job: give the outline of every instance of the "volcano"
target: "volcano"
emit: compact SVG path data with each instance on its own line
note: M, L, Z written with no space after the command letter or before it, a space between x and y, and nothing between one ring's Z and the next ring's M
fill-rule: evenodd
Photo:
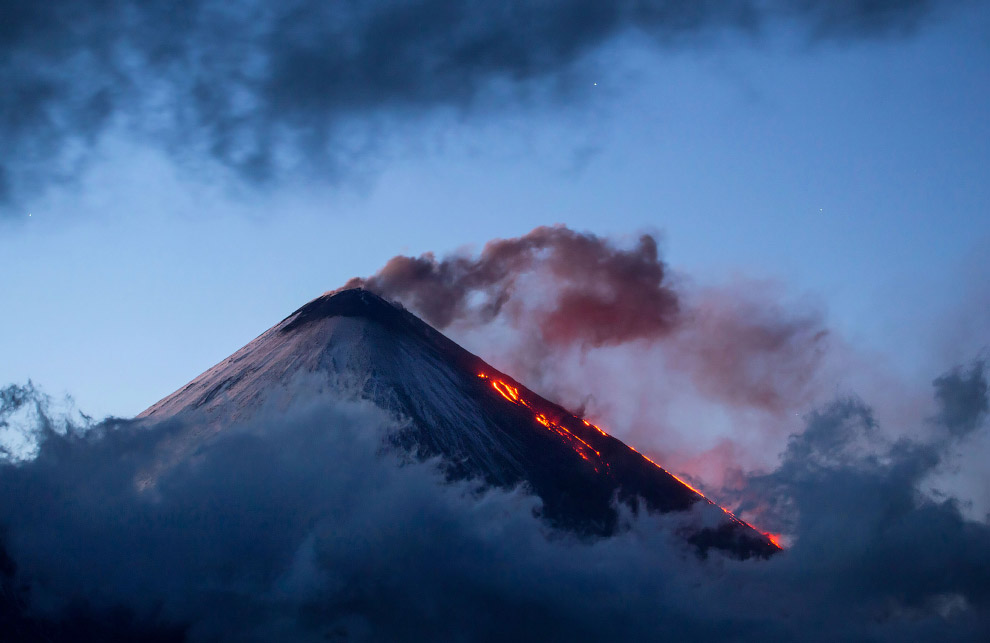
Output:
M680 479L592 423L547 400L456 344L407 310L361 288L328 293L307 303L250 343L138 416L153 421L197 413L196 430L176 440L170 457L179 459L230 422L247 417L276 400L288 401L301 380L315 387L317 393L345 394L365 399L406 421L403 429L391 438L392 444L419 458L438 457L448 479L474 478L498 487L528 486L542 501L542 517L553 526L592 536L609 536L619 527L617 504L623 503L633 511L683 512L700 503L717 506ZM716 522L685 535L703 554L713 547L741 558L770 555L779 549L768 537L723 509Z

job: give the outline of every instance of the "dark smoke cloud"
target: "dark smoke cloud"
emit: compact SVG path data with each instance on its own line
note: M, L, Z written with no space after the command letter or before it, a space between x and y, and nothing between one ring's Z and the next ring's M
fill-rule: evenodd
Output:
M138 490L134 480L182 423L150 426L112 420L83 433L42 430L43 444L35 460L0 466L0 528L5 556L0 556L0 624L13 640L85 640L87 631L111 640L212 641L467 641L628 640L977 641L990 636L990 525L962 517L957 501L921 494L919 484L955 447L986 428L986 373L979 365L947 374L935 383L941 412L926 422L925 438L882 443L869 408L857 400L840 400L813 413L803 434L793 436L778 470L750 481L740 492L765 506L763 518L786 528L794 544L768 561L700 560L681 545L674 532L682 517L628 516L629 529L614 537L586 543L552 533L532 515L538 502L523 491L484 491L470 483L444 484L431 463L407 463L381 449L391 419L361 402L306 402L225 430L186 461L165 473L152 489Z
M449 0L381 0L322 3L311 0L218 2L210 1L55 0L41 3L0 0L0 84L0 135L5 151L0 167L0 200L24 197L53 180L71 179L103 135L112 129L164 147L183 159L206 154L253 182L273 176L284 164L335 168L359 153L386 123L442 107L469 108L484 102L495 85L523 94L537 82L561 77L602 44L626 32L640 32L661 46L682 46L704 33L726 28L753 34L773 23L793 23L813 38L861 38L908 31L923 23L937 6L959 4L951 0L805 0L801 2L750 0L671 2L656 0L520 2L456 2ZM364 123L367 136L354 136Z
M441 329L460 319L486 323L501 314L510 301L509 314L520 324L532 324L532 330L544 340L556 344L608 345L664 335L674 324L678 310L677 297L665 281L665 267L658 255L656 239L643 234L634 248L623 249L596 235L576 232L560 225L537 228L522 237L488 241L478 258L456 255L438 260L431 252L417 258L398 256L391 259L379 273L367 279L352 279L344 288L362 286L390 298L400 299ZM533 312L514 300L520 278L534 274L547 282L544 301L538 301Z

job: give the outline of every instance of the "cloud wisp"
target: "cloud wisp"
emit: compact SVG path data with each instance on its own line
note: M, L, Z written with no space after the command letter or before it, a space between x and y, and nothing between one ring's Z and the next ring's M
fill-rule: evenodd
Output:
M182 3L96 0L31 3L0 1L0 80L6 90L0 96L0 137L6 150L0 166L0 200L7 203L30 196L54 181L74 178L101 138L111 129L174 153L179 158L212 158L254 184L290 167L338 171L393 124L439 108L468 109L512 102L549 80L561 80L604 43L632 31L663 48L696 46L699 35L726 30L756 35L776 24L795 25L812 39L868 38L913 31L950 0L819 1L789 2L744 0L679 3L627 0L605 3L570 0L536 3L514 0L498 4L430 0L321 3L301 0L272 4L248 0L231 3L196 0Z

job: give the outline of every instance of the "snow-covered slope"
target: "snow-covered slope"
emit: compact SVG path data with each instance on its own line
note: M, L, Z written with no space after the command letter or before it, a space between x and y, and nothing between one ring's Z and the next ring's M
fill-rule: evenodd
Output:
M616 528L615 500L661 512L680 511L708 501L693 489L606 432L542 398L474 356L407 311L366 290L354 289L328 294L311 301L235 353L141 414L141 418L164 419L181 414L199 414L198 434L186 436L175 452L178 456L198 440L268 404L288 403L299 387L365 398L410 423L395 442L420 456L441 456L450 477L478 477L501 487L525 483L543 499L545 517L555 524L589 533L608 534ZM777 550L767 537L726 513L716 524L696 531L689 538L702 549L714 546L742 555L767 555Z

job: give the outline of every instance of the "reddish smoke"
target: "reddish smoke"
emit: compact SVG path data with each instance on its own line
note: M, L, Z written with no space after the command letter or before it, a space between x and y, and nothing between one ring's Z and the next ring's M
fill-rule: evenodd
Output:
M829 335L819 311L785 309L774 296L756 284L738 283L732 288L707 289L694 298L676 339L667 344L671 366L689 373L698 389L713 397L734 405L756 407L773 413L810 403L811 385L826 354Z
M397 255L378 274L366 279L354 278L345 287L363 286L386 297L400 300L441 329L457 321L489 322L507 311L506 304L513 301L509 316L515 325L532 324L546 342L561 345L603 346L663 336L675 326L679 309L677 294L666 283L665 264L659 259L656 239L644 233L632 249L621 248L606 239L560 226L539 227L519 238L494 240L485 245L478 259L460 255L438 259L430 252L416 258ZM538 296L517 292L518 281L525 276L533 276L546 286Z
M501 316L524 335L517 356L529 364L534 351L547 359L549 349L617 346L640 340L661 345L664 369L685 373L704 396L735 406L750 407L776 414L806 402L826 351L828 335L821 314L815 310L797 311L780 305L780 296L762 284L738 282L729 287L674 291L670 285L666 267L658 255L656 238L645 233L632 248L623 248L608 239L558 226L537 228L522 237L489 241L477 258L462 253L438 259L432 252L417 257L395 256L374 277L351 279L345 287L361 286L402 302L441 329L457 322L477 329ZM545 374L524 367L517 375L538 382Z
M796 429L797 415L821 398L834 374L834 352L843 344L832 340L818 309L790 303L774 284L739 280L717 288L691 286L687 279L678 279L675 290L665 263L658 256L656 238L645 234L630 246L559 226L537 228L519 238L492 240L477 254L460 253L438 258L430 252L418 257L396 256L372 278L351 280L346 287L362 286L399 301L437 327L456 325L455 339L550 398L591 415L613 434L639 445L674 470L718 486L731 466L747 469L770 467L785 436Z

